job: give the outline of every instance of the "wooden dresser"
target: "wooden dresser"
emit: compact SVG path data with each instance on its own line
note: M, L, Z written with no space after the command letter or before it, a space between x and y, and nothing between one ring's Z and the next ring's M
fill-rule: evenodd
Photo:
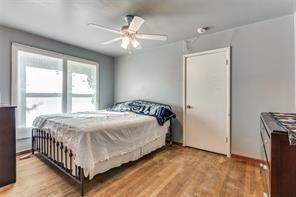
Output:
M7 185L16 181L16 147L15 140L16 142L15 133L15 107L11 106L1 106L0 104L0 187Z
M289 143L288 133L287 129L283 126L269 113L262 113L261 115L260 132L262 144L262 158L265 158L266 163L260 163L261 171L265 178L266 190L264 196L281 197L296 197L296 146L291 146ZM296 119L296 113L295 115L295 121Z

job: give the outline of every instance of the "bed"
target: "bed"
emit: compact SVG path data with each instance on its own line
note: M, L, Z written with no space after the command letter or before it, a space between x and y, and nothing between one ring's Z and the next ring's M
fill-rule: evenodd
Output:
M136 160L164 146L168 140L171 144L171 121L175 116L170 106L148 101L136 100L118 103L109 109L90 112L84 112L65 114L56 114L39 116L34 120L32 132L32 147L33 153L41 157L46 161L53 165L80 185L80 195L84 196L84 187L85 181L91 180L96 175L102 173L126 163Z

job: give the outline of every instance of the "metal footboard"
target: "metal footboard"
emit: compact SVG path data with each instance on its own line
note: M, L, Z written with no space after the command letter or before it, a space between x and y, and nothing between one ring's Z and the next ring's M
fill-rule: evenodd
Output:
M168 129L168 133L166 135L166 143L170 145L172 145L173 141L172 126L172 119L169 120L170 122Z
M32 131L32 154L35 154L43 158L44 160L53 165L58 169L77 183L80 187L80 195L84 197L84 185L86 180L84 176L84 169L78 166L73 164L74 156L72 151L61 142L58 141L47 132L45 130L33 128Z

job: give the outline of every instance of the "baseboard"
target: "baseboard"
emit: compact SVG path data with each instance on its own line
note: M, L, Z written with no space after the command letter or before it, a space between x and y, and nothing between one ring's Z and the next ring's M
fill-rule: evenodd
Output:
M266 161L254 158L244 156L235 154L231 154L231 158L233 158L241 160L254 164L259 165L261 163L266 163Z
M23 155L26 154L32 153L32 149L30 148L28 149L27 149L17 152L16 155L18 157Z
M183 143L179 142L177 142L173 141L172 143L176 145L183 146Z

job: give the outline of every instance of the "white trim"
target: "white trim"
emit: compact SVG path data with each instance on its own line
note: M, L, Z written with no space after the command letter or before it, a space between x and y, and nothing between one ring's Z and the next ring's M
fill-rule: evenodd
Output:
M227 120L226 118L227 136L228 139L227 144L227 156L230 157L231 157L231 47L227 47L229 48L226 48L227 62Z
M193 53L184 55L185 59L186 58L194 56L199 56L203 55L210 54L218 53L227 51L227 50L231 48L229 47L224 47L226 48L222 48L210 50L206 51Z
M12 48L15 48L19 50L24 50L24 51L36 53L41 54L52 57L64 59L74 61L82 62L82 63L98 65L98 62L86 59L60 53L52 51L39 48L25 45L17 43L13 42L15 43L12 43Z
M228 140L226 144L227 146L227 157L231 157L231 130L230 126L231 122L231 47L224 47L226 48L222 48L211 50L196 53L188 54L184 55L183 58L183 146L186 146L186 107L187 103L186 102L186 64L187 58L195 56L199 56L209 54L224 52L226 52L227 57L227 65L226 63L227 69L227 112L226 116L227 116L226 120L226 124L227 136Z
M183 92L182 90L183 96L183 146L186 146L186 124L187 126L186 121L186 98L187 100L186 93L186 86L187 88L186 79L186 61L187 57L190 57L185 55L183 57L183 70L182 68L183 72Z

